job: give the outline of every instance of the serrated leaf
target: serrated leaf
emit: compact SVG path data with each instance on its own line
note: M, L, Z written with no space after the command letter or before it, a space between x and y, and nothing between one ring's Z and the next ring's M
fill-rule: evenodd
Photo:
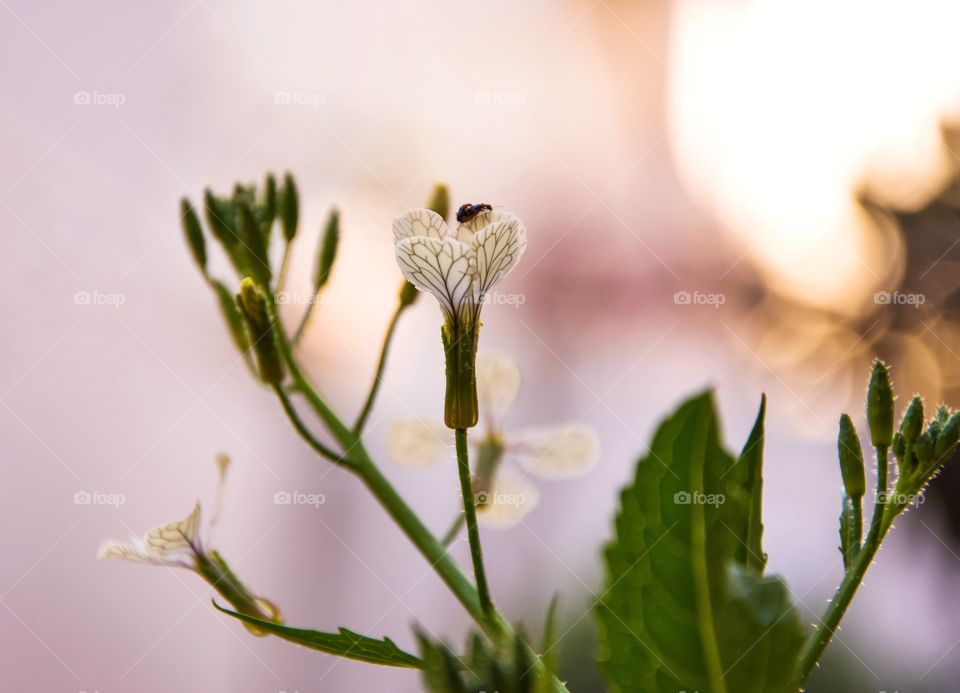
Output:
M232 611L221 606L214 602L214 606L220 611L290 642L325 653L379 665L422 669L424 663L421 659L400 649L389 637L380 640L361 635L342 627L335 633L331 633L290 627Z
M745 468L752 465L759 476L759 458L751 452L737 460L721 446L712 395L706 392L684 403L656 432L649 454L638 463L634 482L623 490L615 525L616 537L605 551L607 588L596 605L602 640L602 669L612 689L631 693L693 691L704 693L794 693L795 661L805 634L781 580L762 577L742 550L758 507L749 491L758 487L758 480ZM762 436L762 409L751 438Z

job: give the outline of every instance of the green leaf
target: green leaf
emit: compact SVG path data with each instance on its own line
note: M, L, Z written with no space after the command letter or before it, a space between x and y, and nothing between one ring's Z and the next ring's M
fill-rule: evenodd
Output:
M413 668L422 668L424 663L421 659L398 648L390 638L379 640L361 635L342 627L338 629L338 633L329 633L305 629L294 628L235 612L220 606L214 602L214 606L220 611L290 642L325 653L379 665Z
M648 454L638 463L634 482L623 490L615 527L616 537L606 550L606 589L596 606L602 641L602 669L613 690L628 692L795 693L795 662L805 635L784 584L778 578L764 577L756 568L759 543L759 504L754 497L761 484L759 446L748 444L738 461L722 447L711 392L687 400L657 431ZM750 439L757 443L762 437L763 404ZM744 553L748 541L757 545Z
M738 548L736 559L742 564L750 567L762 574L765 569L767 557L762 548L762 490L763 486L762 475L766 397L762 395L759 410L752 430L740 454L739 461L731 473L732 477L740 482L740 489L744 495L744 501L748 509L746 525L741 531L744 540Z
M545 621L542 639L542 660L548 673L552 674L556 672L557 662L559 654L559 642L557 636L557 628L556 615L559 603L559 595L554 595L549 604Z

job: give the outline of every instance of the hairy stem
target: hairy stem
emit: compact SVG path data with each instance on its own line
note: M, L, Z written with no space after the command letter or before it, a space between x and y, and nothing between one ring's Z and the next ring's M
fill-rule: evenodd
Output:
M849 568L815 631L809 636L801 651L798 666L798 682L802 684L817 664L824 650L834 635L879 547L881 542L890 526L890 522L884 522L885 506L888 493L888 448L877 448L877 481L874 512L865 542Z
M467 429L457 428L455 432L456 449L464 512L477 588L483 613L488 616L494 612L494 608L488 587L482 553L477 522L474 493L469 463Z
M389 349L399 318L406 306L402 303L398 303L397 307L392 316L388 325L381 350L376 371L367 397L353 428L355 434L360 435L371 411L380 387Z

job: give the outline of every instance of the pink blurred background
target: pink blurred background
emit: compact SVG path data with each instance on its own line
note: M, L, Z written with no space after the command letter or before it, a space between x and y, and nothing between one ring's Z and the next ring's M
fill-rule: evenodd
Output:
M97 545L185 515L197 496L213 502L218 451L234 459L215 542L247 583L279 604L289 624L332 630L341 625L413 647L412 623L459 642L469 624L457 604L357 482L311 457L274 402L239 365L210 295L188 257L178 223L178 199L290 169L301 184L301 223L290 288L308 293L316 235L330 206L342 210L343 240L334 278L303 345L303 358L328 399L349 417L362 402L399 281L390 239L391 217L422 204L435 180L448 182L456 202L488 200L520 215L531 234L527 254L502 289L525 302L486 307L481 349L515 354L525 385L510 423L517 426L579 419L598 427L604 452L597 468L583 480L541 484L540 505L521 527L484 535L494 593L509 618L536 629L550 596L560 591L572 690L600 690L591 672L592 618L584 612L600 583L599 546L608 538L616 497L660 417L688 393L715 385L730 448L741 446L763 391L769 395L765 527L771 569L786 576L806 620L814 621L841 576L836 533L839 482L833 438L841 409L862 420L862 390L870 359L878 354L891 361L902 396L915 391L960 406L956 300L955 125L960 114L960 9L929 0L913 3L747 1L454 3L389 0L364 3L36 3L2 0L0 31L3 155L0 159L4 335L0 341L0 417L5 463L0 470L5 558L0 565L0 651L4 691L419 691L416 674L342 661L248 633L211 609L206 586L190 573L95 561ZM942 492L898 523L811 690L952 691L958 678L960 552L948 501L957 484L946 475ZM400 417L438 415L443 386L438 310L425 298L403 319L369 430L369 448L438 533L458 511L455 471L398 469L385 460L384 433ZM272 494L286 490L325 495L319 508L276 506ZM877 292L925 297L922 307L879 299ZM906 592L919 603L908 619L893 614ZM684 303L678 294L722 296L722 304ZM123 502L85 504L83 493L115 494Z

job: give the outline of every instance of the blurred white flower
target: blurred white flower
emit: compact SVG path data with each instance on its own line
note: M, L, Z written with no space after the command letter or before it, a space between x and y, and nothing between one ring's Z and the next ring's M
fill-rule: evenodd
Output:
M437 298L445 317L451 321L472 324L479 320L480 307L487 292L515 267L526 247L526 230L518 218L510 213L494 210L485 211L451 229L440 215L428 209L414 209L395 219L393 224L396 258L404 277L420 290L429 292Z
M520 522L539 502L539 490L526 479L526 472L546 479L571 479L587 473L599 459L598 437L590 425L575 423L533 427L507 431L502 423L518 397L522 377L515 361L508 356L482 354L477 357L477 387L481 421L485 428L485 435L474 439L472 465L475 477L475 499L480 524L493 528L507 528ZM427 467L446 461L453 463L456 458L451 430L437 423L418 417L396 421L388 433L387 447L391 458L399 464L411 467ZM501 463L506 456L520 468Z
M149 531L141 538L134 538L129 542L107 541L102 544L96 556L100 559L119 559L152 564L186 568L197 572L197 561L203 552L199 534L201 518L201 505L198 499L192 512L185 519L157 527Z

